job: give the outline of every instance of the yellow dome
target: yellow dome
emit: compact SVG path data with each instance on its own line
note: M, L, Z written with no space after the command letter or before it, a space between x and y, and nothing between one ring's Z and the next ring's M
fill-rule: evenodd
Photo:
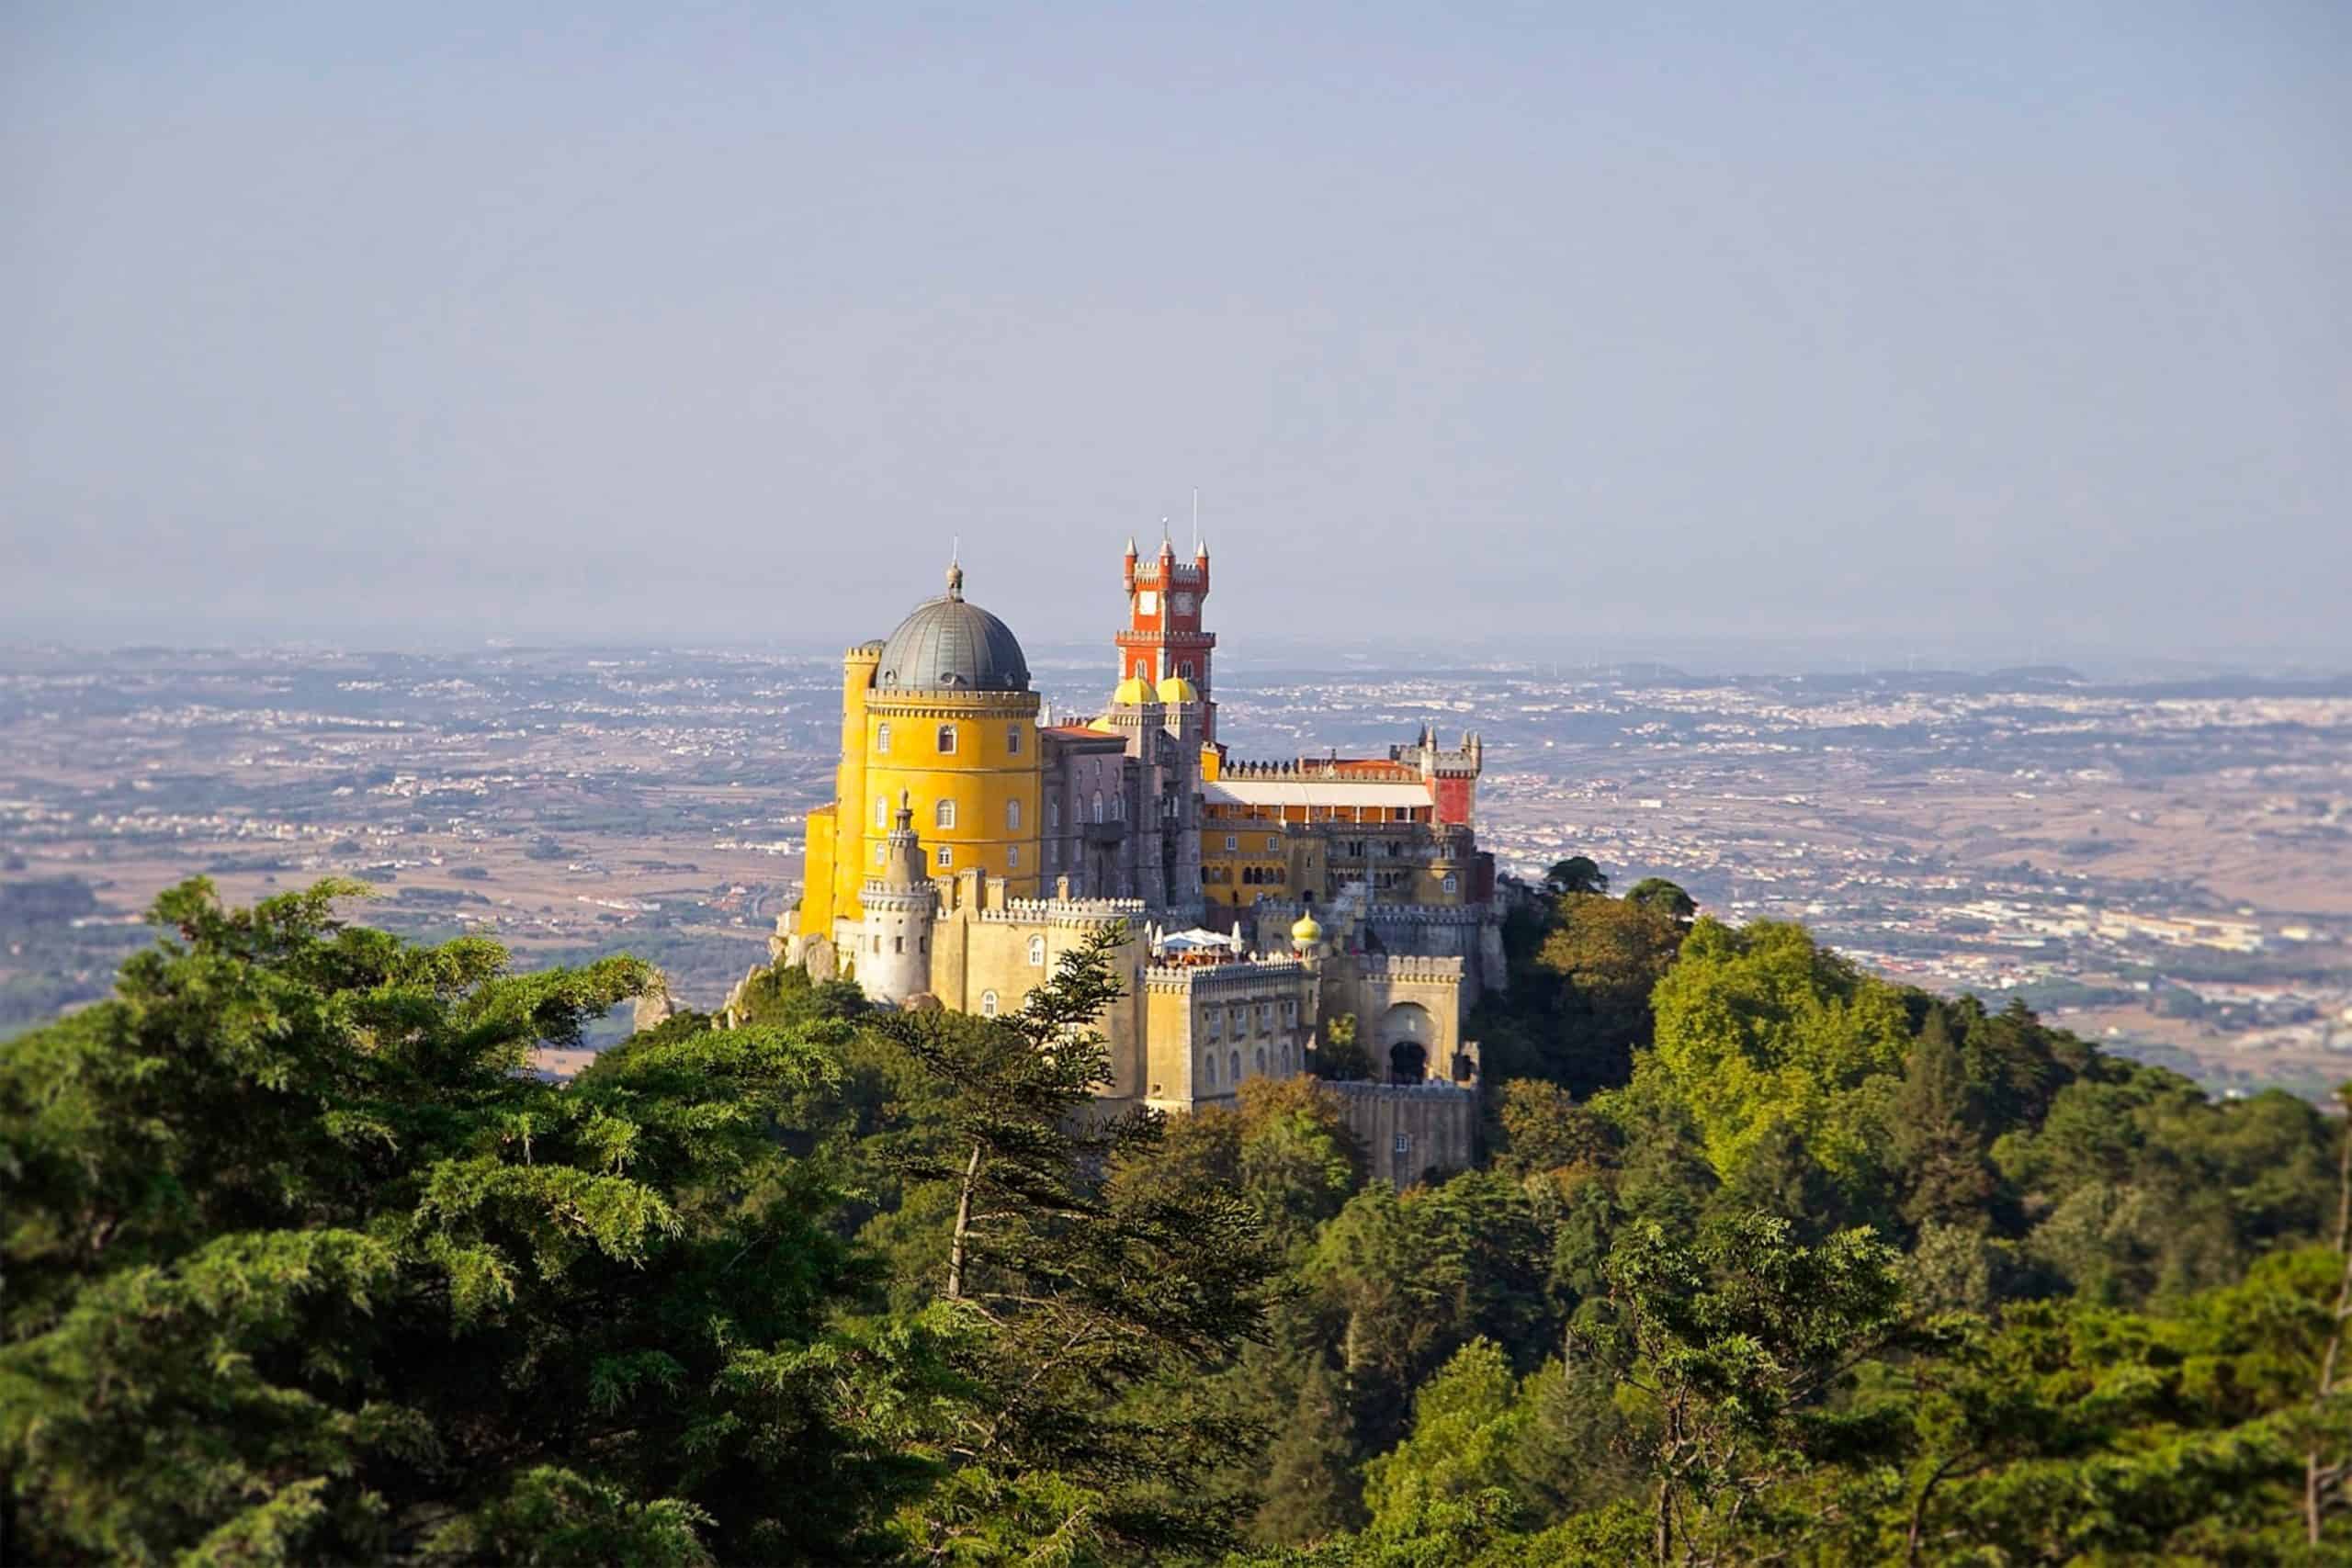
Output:
M1114 694L1114 704L1121 705L1141 705L1153 700L1150 689L1140 677L1131 676L1118 682Z
M1157 687L1157 700L1163 705L1187 704L1198 702L1198 694L1192 682L1181 676L1171 676L1159 681Z
M1295 944L1301 947L1311 947L1319 942L1322 933L1322 929L1310 914L1306 914L1291 927L1291 936Z

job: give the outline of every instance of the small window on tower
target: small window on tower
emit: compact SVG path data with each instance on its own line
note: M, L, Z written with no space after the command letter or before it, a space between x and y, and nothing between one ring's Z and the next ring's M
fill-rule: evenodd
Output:
M1456 874L1447 874L1442 881L1443 891L1449 894L1453 894L1459 892L1459 880Z
M1022 829L1022 806L1019 799L1008 800L1006 815L1008 830L1017 832Z
M1046 939L1041 935L1034 935L1028 940L1027 948L1028 962L1031 965L1043 967L1046 958Z
M1023 740L1021 728L1018 724L1008 726L1006 736L1006 750L1008 755L1019 755L1022 751Z
M888 826L887 797L878 795L874 800L874 824L876 829L884 829Z
M1237 852L1238 847L1238 835L1226 835L1224 848L1228 852Z
M999 999L997 991L991 989L983 991L980 1000L980 1012L983 1017L993 1018L999 1015Z
M937 849L935 856L935 866L942 868L948 868L953 866L953 852L950 847L943 845Z
M937 751L941 754L955 754L957 749L956 726L952 724L944 724L938 727L936 741Z
M1195 671L1194 666L1190 660L1179 662L1179 675L1188 681L1195 678Z
M1012 845L1007 848L1007 863L1008 868L1018 868L1020 862L1020 849L1018 845Z
M944 829L955 828L956 819L955 801L943 798L935 806L935 826Z
M884 722L876 725L875 736L875 749L877 753L888 753L891 748L891 731L889 723Z

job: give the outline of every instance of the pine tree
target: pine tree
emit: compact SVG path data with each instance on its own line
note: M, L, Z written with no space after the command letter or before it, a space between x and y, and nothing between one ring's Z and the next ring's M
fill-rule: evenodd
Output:
M1113 1081L1098 1020L1121 992L1111 964L1125 937L1113 930L1064 955L1050 984L1033 991L1020 1013L980 1026L937 1010L890 1014L878 1026L945 1095L946 1117L936 1136L904 1149L896 1161L908 1181L944 1186L952 1215L938 1301L965 1383L966 1411L944 1442L950 1477L903 1515L900 1527L916 1552L989 1559L1045 1549L1087 1560L1218 1549L1233 1539L1233 1508L1200 1506L1190 1483L1253 1444L1261 1434L1217 1413L1196 1387L1200 1373L1226 1363L1244 1341L1261 1337L1280 1265L1249 1206L1229 1193L1160 1187L1129 1192L1105 1181L1106 1173L1160 1142L1165 1124L1156 1112L1103 1113L1095 1095Z

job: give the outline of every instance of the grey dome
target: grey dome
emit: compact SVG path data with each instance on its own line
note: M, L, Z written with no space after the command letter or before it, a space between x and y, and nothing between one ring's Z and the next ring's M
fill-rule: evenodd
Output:
M1027 691L1030 678L1023 653L1012 632L1001 619L962 599L960 569L950 569L948 593L918 605L883 645L875 682L879 689L932 690Z

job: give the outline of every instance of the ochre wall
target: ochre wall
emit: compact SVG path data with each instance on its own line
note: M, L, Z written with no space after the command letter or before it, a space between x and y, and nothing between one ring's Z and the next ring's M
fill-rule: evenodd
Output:
M1011 897L1037 897L1045 885L1042 849L1042 749L1036 725L1037 698L1029 694L929 694L905 699L875 694L864 705L861 820L871 823L879 800L885 818L897 810L902 791L911 805L914 826L933 876L955 875L972 869L1003 879ZM954 826L940 827L937 809L944 799L955 804ZM939 732L952 725L956 738L953 753L938 750ZM1008 808L1018 802L1019 826L1012 826ZM879 734L887 724L890 748L882 750ZM941 849L949 851L950 864L939 864ZM873 871L869 863L858 871L860 879Z

